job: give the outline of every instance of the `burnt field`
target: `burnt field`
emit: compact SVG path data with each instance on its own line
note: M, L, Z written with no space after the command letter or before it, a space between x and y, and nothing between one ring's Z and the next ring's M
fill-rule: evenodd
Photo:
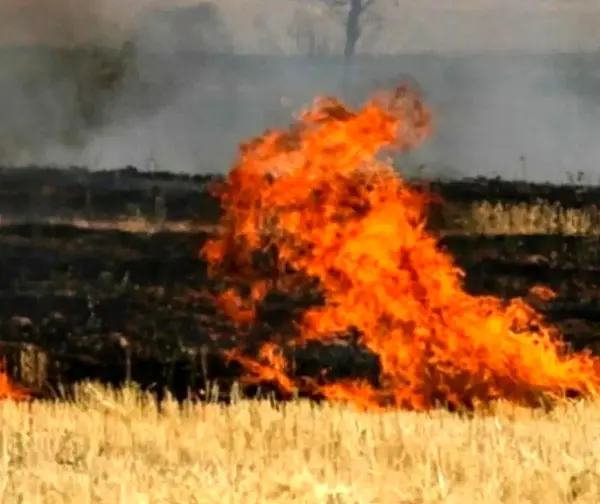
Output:
M7 373L39 394L49 394L80 380L95 379L116 385L128 379L159 392L168 388L181 398L191 392L200 394L216 382L225 391L241 374L241 367L224 359L223 349L238 347L237 327L215 307L209 295L224 289L225 281L208 277L206 264L198 253L218 222L219 203L206 192L207 178L143 173L132 170L91 174L83 170L52 170L33 168L0 171L0 331ZM573 349L590 348L600 354L600 237L595 233L488 233L460 227L459 214L467 212L478 202L506 205L555 205L583 212L598 200L600 189L476 180L429 184L429 189L445 200L434 212L429 226L440 235L440 247L447 249L466 273L465 286L468 292L509 298L522 295L558 327ZM330 379L361 376L376 384L379 364L376 357L357 344L351 331L326 343L316 342L303 348L282 345L296 376L318 377L327 368ZM304 307L320 303L317 286L293 296L268 295L260 305L254 337L257 342L276 332L285 334ZM536 285L547 285L559 295L547 302L528 293Z

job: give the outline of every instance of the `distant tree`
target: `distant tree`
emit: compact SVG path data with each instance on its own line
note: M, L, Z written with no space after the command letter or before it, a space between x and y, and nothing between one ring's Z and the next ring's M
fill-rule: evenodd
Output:
M374 12L373 7L379 0L323 0L330 9L337 15L341 15L344 22L344 30L345 34L344 41L344 58L348 61L352 59L356 53L359 41L367 25L380 24L381 18Z
M344 37L343 54L346 61L350 61L356 54L359 43L367 28L375 28L379 26L382 20L381 16L373 8L380 0L320 0L319 8L312 5L307 8L306 0L297 0L302 9L306 9L314 12L318 11L320 16L328 16L340 21L343 25ZM395 2L397 0L387 0Z

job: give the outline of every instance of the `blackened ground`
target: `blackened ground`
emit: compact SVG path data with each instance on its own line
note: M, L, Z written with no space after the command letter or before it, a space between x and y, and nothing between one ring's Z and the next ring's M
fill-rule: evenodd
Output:
M112 171L91 172L80 168L63 169L32 166L28 168L0 168L0 215L33 219L51 216L57 218L113 219L141 215L150 219L167 219L171 221L192 221L209 224L217 223L220 213L219 204L209 191L211 185L222 180L222 176L177 174L166 172L143 172L131 167ZM432 209L432 220L435 226L451 225L448 221L460 214L465 204L468 212L469 203L485 201L492 204L499 203L559 203L568 208L579 208L597 205L600 198L600 186L564 186L507 181L492 179L466 179L450 181L411 182L416 188L424 188L443 198L444 206ZM445 207L451 207L453 211L446 211Z
M223 350L239 346L252 353L252 342L294 331L291 323L306 307L320 302L319 289L306 278L306 288L290 297L273 292L259 308L259 323L249 333L237 327L214 307L207 294L221 291L226 284L208 278L206 264L197 256L209 232L165 232L145 233L38 223L43 218L82 218L112 220L137 214L160 220L189 220L216 224L219 204L206 193L207 177L179 177L172 174L143 174L131 169L111 173L33 168L0 171L0 290L0 332L10 373L22 381L23 349L36 348L49 362L37 386L40 394L90 378L117 385L129 379L160 394L168 389L181 399L191 391L203 395L215 383L221 386L223 401L232 383L240 377L240 368L224 358ZM471 292L505 297L526 296L556 324L575 350L588 346L600 354L600 237L528 236L445 236L439 244L453 255L466 272L466 288ZM299 350L283 342L284 354L292 362L293 374L324 380L360 376L377 385L379 364L376 358L356 343L356 335L350 330L328 345L316 344ZM483 181L455 181L432 187L447 200L465 202L489 198L510 201L532 201L539 197L576 206L596 197L593 189L562 188ZM559 293L557 298L547 303L528 296L530 287L545 284ZM16 218L30 223L5 224ZM257 392L251 386L245 392Z
M97 379L115 385L130 379L160 394L168 389L181 399L191 391L204 395L213 383L219 384L225 401L229 388L240 376L240 368L224 358L223 350L241 346L252 355L252 343L282 333L293 333L291 322L308 306L320 303L319 291L307 281L307 290L290 298L273 292L259 310L259 323L249 332L244 332L217 310L205 293L218 292L226 285L208 278L206 266L197 256L207 233L163 233L149 234L79 229L71 226L31 225L0 226L0 333L6 349L29 343L49 357L50 363L41 388L47 391L85 379ZM544 283L557 291L560 297L548 303L532 299L561 329L574 348L590 347L599 351L600 317L600 239L551 236L488 237L448 236L441 243L467 271L466 284L468 291L508 297L526 295L531 286ZM378 359L356 344L356 335L349 331L328 345L316 344L300 349L282 343L295 375L330 380L346 377L362 377L377 385ZM251 386L245 393L257 392ZM268 383L261 390L269 391Z

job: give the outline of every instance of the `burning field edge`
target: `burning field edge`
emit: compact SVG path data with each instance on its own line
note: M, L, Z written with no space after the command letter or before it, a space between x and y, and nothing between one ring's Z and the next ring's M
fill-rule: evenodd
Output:
M419 97L403 88L352 111L333 98L318 102L289 130L273 131L243 144L235 166L227 177L188 177L126 169L110 173L37 168L0 170L0 330L4 369L10 379L0 385L6 396L44 397L61 389L68 398L70 385L93 378L114 386L133 381L161 396L168 389L178 398L206 398L213 384L225 391L237 381L246 395L268 392L283 400L298 396L348 402L362 409L427 409L441 405L459 410L501 399L530 406L545 405L558 396L595 396L600 387L599 341L600 219L596 204L600 189L477 180L446 182L405 181L373 156L383 147L415 148L429 133L431 116ZM215 398L229 401L228 393Z

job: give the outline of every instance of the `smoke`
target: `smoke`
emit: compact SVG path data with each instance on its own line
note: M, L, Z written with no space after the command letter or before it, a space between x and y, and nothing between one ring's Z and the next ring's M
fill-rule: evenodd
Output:
M115 36L115 26L119 19L125 19L126 11L118 8L118 3L108 0L92 0L85 2L74 0L28 0L10 1L6 0L0 9L2 14L0 22L2 29L2 39L4 43L20 44L34 46L67 46L77 43L88 42L105 43Z
M257 131L288 123L298 108L311 102L316 94L335 93L341 89L340 72L320 64L299 67L297 61L287 59L278 43L273 23L261 24L260 15L250 21L255 28L261 51L275 53L275 56L253 55L245 57L236 32L224 14L214 3L202 3L196 6L156 9L147 12L136 20L131 35L135 50L132 72L128 75L111 105L107 120L78 152L79 159L96 168L112 168L129 164L140 167L156 167L163 170L212 173L228 171L240 142ZM46 158L58 163L70 154L61 147L45 151ZM286 25L290 32L296 26Z
M77 164L98 168L114 168L127 165L193 172L227 172L240 141L266 128L288 123L295 112L309 104L315 95L342 95L351 102L360 102L378 87L389 88L408 77L420 87L436 115L434 135L423 147L398 161L408 171L424 166L424 174L447 177L484 175L539 180L565 181L567 172L585 171L588 181L598 180L600 152L592 132L597 131L600 75L595 74L599 61L591 51L600 47L596 29L600 8L581 1L481 2L446 9L437 2L374 2L382 23L375 36L364 39L360 50L380 55L359 60L343 82L341 66L327 57L341 50L343 27L314 6L320 3L275 2L270 0L239 2L202 2L195 8L127 8L115 1L29 0L1 17L6 39L30 46L29 50L13 47L0 51L0 104L3 114L0 123L0 160L8 163ZM112 48L103 56L108 65L125 61L122 74L108 93L94 87L96 81L55 48L83 43ZM131 53L118 52L124 40L133 41ZM88 57L89 69L99 60ZM310 53L311 58L289 57Z
M399 29L405 47L418 46L419 37L426 42L419 49L433 51L415 64L419 79L437 113L435 133L430 143L412 156L414 162L433 166L432 171L443 173L450 168L467 176L499 176L510 179L563 182L579 171L585 173L584 181L597 183L600 178L600 151L592 133L600 127L598 111L600 76L597 72L600 39L594 31L600 19L600 9L587 2L533 2L491 2L467 5L453 10L429 6L405 16L404 24ZM434 53L449 56L435 61ZM426 61L431 63L428 71Z
M45 150L49 148L73 146L79 143L86 112L81 110L81 89L90 89L94 67L94 54L91 48L97 48L96 54L113 51L119 43L120 26L110 14L111 4L101 0L82 2L74 0L26 0L17 2L4 2L0 9L0 108L2 112L0 123L0 159L11 164L25 164L29 162L46 162Z

